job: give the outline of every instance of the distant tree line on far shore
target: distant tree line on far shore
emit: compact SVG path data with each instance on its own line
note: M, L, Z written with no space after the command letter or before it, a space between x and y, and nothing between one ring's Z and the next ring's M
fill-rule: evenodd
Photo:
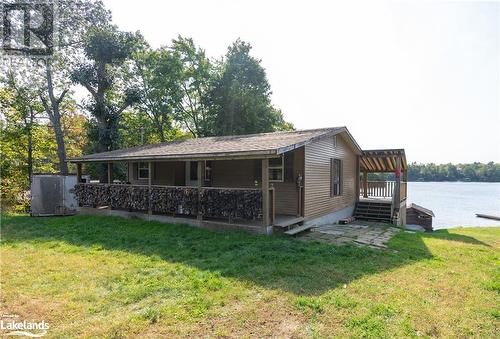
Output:
M432 163L426 164L422 164L414 162L408 165L408 181L420 181L429 182L434 181L438 182L451 181L474 182L500 182L500 163L488 162L490 163L480 163L476 162L468 164L436 164ZM394 180L394 174L375 173L368 176L369 180Z

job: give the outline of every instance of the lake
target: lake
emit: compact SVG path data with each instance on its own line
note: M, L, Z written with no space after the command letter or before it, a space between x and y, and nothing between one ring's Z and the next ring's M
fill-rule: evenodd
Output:
M424 207L432 210L436 216L433 221L433 225L434 229L447 228L461 226L500 226L500 221L491 220L475 217L476 213L500 215L500 183L474 183L452 182L408 182L408 203L415 203Z

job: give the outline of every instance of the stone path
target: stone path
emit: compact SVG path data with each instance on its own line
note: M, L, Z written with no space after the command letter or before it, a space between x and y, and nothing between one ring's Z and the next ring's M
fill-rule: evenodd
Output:
M400 229L385 223L381 223L364 221L355 221L354 223L346 225L341 225L335 224L329 225L325 225L311 229L311 231L302 235L297 239L304 240L315 240L340 245L350 243L379 248L387 248L386 244Z

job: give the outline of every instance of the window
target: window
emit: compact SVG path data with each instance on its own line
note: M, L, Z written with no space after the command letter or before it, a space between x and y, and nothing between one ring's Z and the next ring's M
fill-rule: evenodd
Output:
M342 193L342 161L339 159L331 159L330 171L331 177L330 184L331 188L330 193L331 196L340 196Z
M196 161L191 161L190 164L190 180L194 181L197 180L198 180L198 162Z
M146 162L139 162L138 165L138 179L149 179L149 164Z
M269 161L269 181L272 182L283 182L284 157L279 157L281 158L270 158Z
M212 179L212 161L205 161L205 181L211 181Z
M335 136L337 135L333 136L333 147L334 149L337 148L337 136Z
M258 182L261 182L262 178L262 160L260 159L256 159L258 160L254 160L254 183L257 185Z

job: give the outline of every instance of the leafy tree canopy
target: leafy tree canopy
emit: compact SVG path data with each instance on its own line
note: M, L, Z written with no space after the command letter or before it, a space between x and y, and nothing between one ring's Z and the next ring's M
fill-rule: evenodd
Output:
M261 65L261 61L250 55L251 45L238 39L229 47L225 58L220 65L221 73L214 81L212 93L210 100L212 113L214 117L213 135L236 135L292 129L293 125L285 122L281 111L273 107L271 103L271 88L264 69Z

